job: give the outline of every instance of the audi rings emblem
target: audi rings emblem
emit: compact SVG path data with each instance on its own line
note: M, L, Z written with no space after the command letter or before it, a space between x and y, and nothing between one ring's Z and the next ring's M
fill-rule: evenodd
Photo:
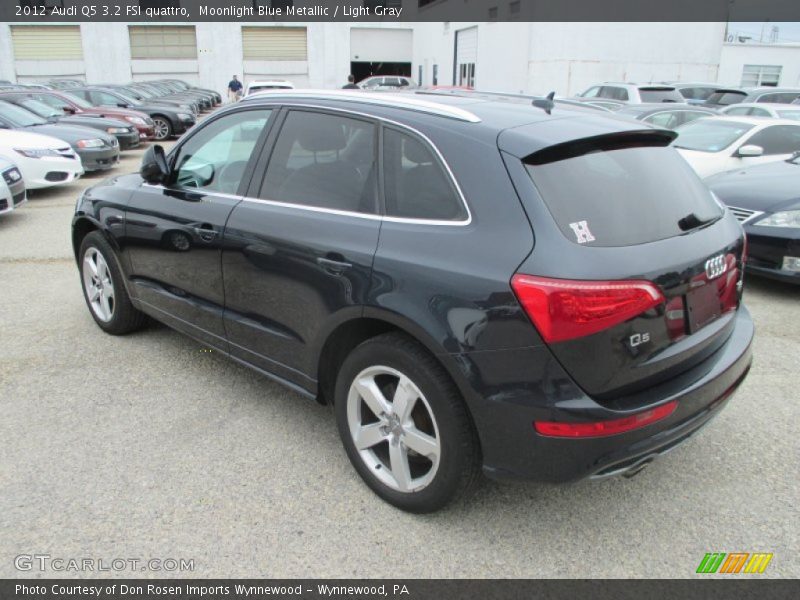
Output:
M709 280L715 279L723 275L727 270L728 265L723 254L707 259L705 266L705 271L706 275Z

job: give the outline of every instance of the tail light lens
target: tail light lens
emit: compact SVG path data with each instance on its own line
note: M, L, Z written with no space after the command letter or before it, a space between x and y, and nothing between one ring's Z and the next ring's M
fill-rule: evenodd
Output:
M646 281L581 281L546 278L521 274L512 277L511 285L518 299L546 342L559 342L582 337L598 332L623 322L665 302L664 294L653 284Z
M534 428L541 435L552 437L585 438L583 437L601 437L619 434L643 427L665 418L672 414L678 406L677 401L672 401L657 407L629 416L618 419L604 421L583 423L557 422L533 422Z

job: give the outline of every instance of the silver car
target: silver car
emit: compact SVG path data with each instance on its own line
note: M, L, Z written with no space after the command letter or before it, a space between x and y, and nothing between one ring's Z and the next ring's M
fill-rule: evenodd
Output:
M18 168L12 163L0 157L0 214L10 212L27 201L26 189L22 175Z

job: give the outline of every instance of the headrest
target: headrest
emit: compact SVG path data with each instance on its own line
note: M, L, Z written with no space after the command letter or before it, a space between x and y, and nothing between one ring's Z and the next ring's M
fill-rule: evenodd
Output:
M340 150L346 147L346 142L343 129L340 123L335 119L326 116L321 118L306 118L300 126L298 132L298 142L304 150L313 152L332 151Z
M431 152L422 144L415 140L407 139L404 141L403 148L403 152L406 159L416 164L428 163L432 162Z

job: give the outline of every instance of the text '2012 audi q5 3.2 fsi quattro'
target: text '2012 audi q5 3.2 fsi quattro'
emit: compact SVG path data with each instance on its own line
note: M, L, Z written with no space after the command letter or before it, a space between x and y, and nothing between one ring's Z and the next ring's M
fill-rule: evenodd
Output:
M716 415L746 376L751 362L752 321L741 301L745 238L735 217L726 212L672 147L673 132L576 108L557 108L547 101L474 93L398 94L294 91L255 95L213 115L181 139L167 156L158 146L145 154L140 173L117 177L88 189L77 203L72 239L86 302L97 325L110 334L130 333L152 317L308 396L332 405L346 453L364 482L383 499L409 512L434 511L471 487L480 475L558 482L636 472L683 441Z

